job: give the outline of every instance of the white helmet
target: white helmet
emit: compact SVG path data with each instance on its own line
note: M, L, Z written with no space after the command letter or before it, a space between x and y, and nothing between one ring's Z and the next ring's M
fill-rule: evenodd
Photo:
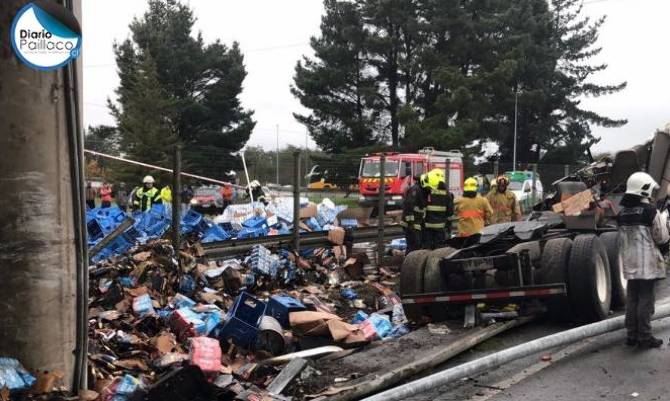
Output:
M227 172L227 175L230 176L235 176L237 175L235 171L233 170L231 170Z
M250 184L251 187L254 188L259 187L261 186L259 182L257 180L253 180Z
M151 184L155 183L155 182L154 178L150 175L148 175L143 178L143 183L146 184Z
M626 194L630 194L640 196L646 198L651 198L653 191L659 188L659 186L653 178L649 174L642 172L636 172L629 177L627 181L627 187Z

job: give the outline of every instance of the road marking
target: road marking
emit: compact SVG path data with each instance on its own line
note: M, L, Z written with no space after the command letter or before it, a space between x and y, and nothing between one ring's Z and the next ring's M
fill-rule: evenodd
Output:
M547 362L541 361L534 364L520 372L506 379L492 385L480 385L479 387L486 389L479 395L475 395L469 399L473 401L486 401L533 375L538 373L544 369L561 360L587 347L592 342L592 338L589 338L563 348L557 352L552 354L552 360Z

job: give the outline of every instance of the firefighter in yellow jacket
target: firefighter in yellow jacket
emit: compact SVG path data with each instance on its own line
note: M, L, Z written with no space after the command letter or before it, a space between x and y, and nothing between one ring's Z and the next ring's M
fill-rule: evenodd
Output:
M503 175L496 178L497 188L488 193L486 197L490 204L493 211L493 215L490 224L518 221L521 219L521 213L519 204L515 194L507 189L509 184L509 178Z
M464 191L463 196L456 201L455 206L455 210L458 221L458 236L465 237L479 233L491 220L493 215L493 211L487 199L481 196L477 193L478 185L477 180L473 178L467 178L464 183Z

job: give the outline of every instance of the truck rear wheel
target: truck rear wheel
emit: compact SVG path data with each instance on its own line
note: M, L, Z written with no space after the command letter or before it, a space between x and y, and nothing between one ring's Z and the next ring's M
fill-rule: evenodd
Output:
M618 243L618 232L607 232L600 235L600 240L606 248L609 263L612 289L612 310L621 310L625 308L626 300L626 293L627 281L624 277L623 272L623 266L622 257L619 252Z
M418 250L410 253L406 256L401 267L400 278L400 293L401 297L411 294L420 294L424 293L423 285L424 283L424 270L427 259L431 252L427 250ZM424 308L420 305L406 304L403 305L406 316L417 322L424 313Z
M611 283L609 263L606 249L598 237L592 234L581 234L574 239L569 261L568 276L568 294L573 309L579 318L585 321L590 322L602 320L608 316L611 304Z
M423 292L428 293L448 292L447 283L447 278L442 273L440 266L441 259L452 255L457 250L453 248L448 247L434 250L428 255L424 271L423 282ZM447 320L448 316L446 304L433 304L427 306L425 310L428 315L435 321L442 321Z
M537 282L543 284L568 283L568 265L572 247L572 241L568 238L557 238L547 241L543 250L539 269L536 274ZM572 311L570 302L567 296L555 296L547 299L545 303L547 307L549 316L553 319L563 322L569 321L572 316Z

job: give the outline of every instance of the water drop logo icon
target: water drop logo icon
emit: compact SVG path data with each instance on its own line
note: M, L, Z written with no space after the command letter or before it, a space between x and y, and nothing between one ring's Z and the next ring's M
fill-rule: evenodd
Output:
M37 0L25 5L14 18L10 31L12 48L21 61L32 68L45 71L51 71L62 67L79 56L82 43L81 28L75 16L66 8L50 0Z

